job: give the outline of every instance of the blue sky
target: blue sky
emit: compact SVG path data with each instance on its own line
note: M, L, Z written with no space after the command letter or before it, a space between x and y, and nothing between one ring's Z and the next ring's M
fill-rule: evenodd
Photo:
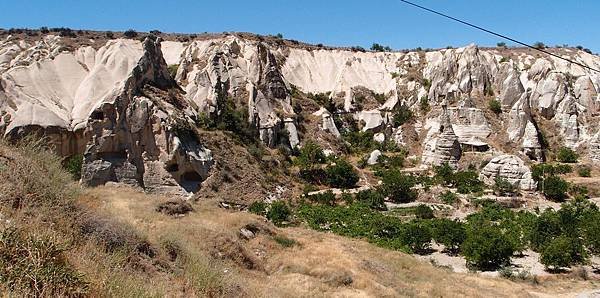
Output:
M500 39L417 9L396 0L346 1L309 0L299 1L251 0L209 1L191 0L169 1L105 0L101 1L81 0L25 0L13 1L3 0L0 12L0 28L21 27L37 28L41 26L56 27L64 26L76 29L123 30L131 28L141 31L157 29L166 32L209 32L240 31L267 34L281 33L287 38L309 42L340 46L359 45L368 48L374 41L398 49L420 47L438 48L449 46L460 46L472 43L483 45L495 45ZM541 41L549 45L564 44L584 46L600 53L600 40L597 28L600 28L600 1L594 0L553 1L545 0L509 0L497 1L475 0L412 0L420 4L530 43Z

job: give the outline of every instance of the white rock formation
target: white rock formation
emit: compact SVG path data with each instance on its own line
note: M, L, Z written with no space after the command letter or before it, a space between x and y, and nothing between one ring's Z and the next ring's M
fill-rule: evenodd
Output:
M494 185L497 177L505 179L514 186L522 190L526 190L528 191L535 190L537 185L535 181L532 179L532 175L530 170L518 156L505 154L503 155L497 156L488 162L488 164L480 171L480 179L485 183L489 185Z
M367 160L367 164L370 165L374 165L378 163L378 160L379 158L382 154L380 150L375 150L371 152L368 159Z
M423 156L422 161L424 165L439 166L448 163L449 166L456 169L458 166L458 162L461 156L461 147L458 138L454 132L445 102L442 102L442 113L439 117L439 121L440 123L438 131L429 131L434 134L428 134L428 138L426 140L422 155Z

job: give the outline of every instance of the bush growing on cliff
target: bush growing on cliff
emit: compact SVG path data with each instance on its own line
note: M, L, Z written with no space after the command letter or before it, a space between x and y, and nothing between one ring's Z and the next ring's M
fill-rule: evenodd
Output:
M578 154L576 152L571 149L567 147L562 147L558 150L557 155L557 160L564 163L577 163L578 158Z
M291 215L291 211L285 202L281 201L277 201L271 204L266 217L276 225L279 226L283 225L283 224L288 221Z
M588 166L583 166L579 168L577 172L580 177L591 177L591 168Z
M81 178L81 174L83 161L83 156L80 154L75 154L67 159L65 166L66 170L72 175L73 179L78 180Z
M491 111L497 115L501 114L502 112L501 104L500 101L493 99L488 102L488 106Z

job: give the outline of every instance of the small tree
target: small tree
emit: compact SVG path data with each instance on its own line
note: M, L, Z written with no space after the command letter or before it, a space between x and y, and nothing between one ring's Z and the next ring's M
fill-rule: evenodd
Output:
M561 147L558 152L557 155L557 160L564 163L577 163L578 158L578 154L574 151L571 149L567 147Z
M542 42L538 42L540 41L536 42L532 45L536 48L541 49L543 49L547 46Z
M497 47L504 48L506 48L506 43L504 42L498 42L497 45Z
M399 171L395 169L389 170L382 173L382 183L380 187L381 193L386 196L391 200L398 203L403 203L412 201L416 199L417 195L417 191L412 188L415 186L415 180L413 176L406 175Z
M327 184L332 187L343 188L351 188L355 187L359 179L359 177L353 166L345 160L340 158L335 161L335 164L328 166L325 171L326 175Z
M501 114L502 112L501 104L500 101L493 99L488 102L488 106L491 111L497 115Z
M445 246L446 250L454 253L457 252L460 246L464 241L466 237L466 232L465 225L458 221L443 218L441 219L437 219L432 222L432 232L433 238L436 242Z
M498 195L502 196L503 195L511 195L515 194L517 190L516 187L507 180L504 178L498 176L495 180L494 188L494 192Z
M514 251L514 248L511 241L503 234L501 229L493 224L489 223L471 227L467 231L467 235L465 240L461 247L462 254L464 255L468 265L482 270L495 269L502 265L508 264Z
M540 262L545 265L546 268L550 268L553 270L557 270L562 267L569 267L575 264L580 264L584 262L586 258L584 247L579 239L572 238L566 235L563 235L551 241L548 245L542 252L540 256Z
M432 237L430 229L426 225L414 222L411 222L404 225L401 234L402 243L406 245L410 250L410 251L418 254L423 253L429 249L431 244Z
M471 171L459 171L453 175L453 185L457 187L457 191L463 194L480 192L483 191L483 182L479 180L477 172Z
M128 30L123 33L125 37L129 38L133 38L137 37L138 33L134 30L132 29L130 29Z
M435 217L433 211L429 206L423 204L419 204L415 209L415 214L416 218L421 219L431 219Z
M436 183L441 184L445 186L449 186L453 183L454 175L454 171L451 166L447 163L445 163L440 166L438 166L434 168L435 174L434 178L436 182Z
M267 219L268 219L274 223L274 224L279 226L288 221L291 214L291 212L289 208L285 202L281 201L277 201L273 203L272 203L267 213Z
M564 201L567 197L567 192L569 188L569 184L563 179L557 176L550 176L542 181L543 185L542 187L542 191L545 197L551 200L556 202L560 202Z

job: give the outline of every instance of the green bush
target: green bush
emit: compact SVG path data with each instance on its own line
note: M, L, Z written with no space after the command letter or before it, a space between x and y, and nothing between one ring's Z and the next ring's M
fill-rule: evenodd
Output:
M413 119L414 115L413 113L407 106L400 104L398 107L394 109L393 114L393 123L394 127L398 127L406 123L412 119Z
M458 196L454 193L450 191L446 191L440 195L440 200L444 203L450 205L454 205L458 200Z
M311 195L307 196L307 198L311 201L315 203L332 206L336 206L336 198L335 194L331 191L326 191L328 192L324 192Z
M464 194L475 193L483 191L483 182L479 180L477 172L471 171L458 171L453 176L453 184L457 189L458 192Z
M570 165L560 164L552 165L554 164L548 164L542 163L540 164L536 164L531 167L532 173L532 178L537 182L542 182L546 177L562 174L572 173L573 169ZM542 185L538 184L538 188Z
M493 189L496 194L501 196L506 195L512 195L516 193L517 192L517 188L511 183L507 180L503 178L498 176L497 178L496 176L495 183Z
M564 267L569 267L575 264L585 263L586 255L584 248L579 239L574 238L564 235L562 235L549 242L549 244L545 247L540 256L540 262L547 268L551 268L554 270Z
M497 115L502 113L502 109L501 104L498 100L493 99L488 102L488 107L491 111Z
M508 264L514 251L514 248L510 240L502 231L498 226L491 224L483 224L481 225L471 226L467 229L466 238L460 248L462 253L465 257L468 266L483 270L495 269L502 265Z
M298 157L296 158L296 162L300 168L309 169L314 168L315 165L325 163L326 158L321 148L315 143L309 140L300 148L300 152Z
M433 239L438 243L444 245L447 250L453 253L457 252L459 248L462 244L466 238L466 232L465 225L458 221L457 221L444 218L440 219L436 219L432 221L431 227Z
M429 206L423 204L419 204L415 209L415 214L416 218L421 219L431 219L435 217L433 211Z
M588 166L583 166L579 168L577 174L581 177L591 177L591 168Z
M261 201L257 201L252 203L251 203L248 208L248 211L255 214L260 215L266 215L266 213L268 205L267 203Z
M381 193L374 190L364 190L357 193L355 197L356 201L366 205L370 208L374 210L384 211L388 209L385 204L384 197Z
M282 225L289 220L291 213L291 212L289 208L285 202L281 201L275 201L277 202L272 203L267 213L267 219L268 219L274 223L274 224L279 226Z
M576 152L571 149L567 147L562 147L558 150L557 155L557 160L564 163L577 163L578 158L578 154Z
M178 64L173 64L168 66L168 71L172 79L173 77L173 80L176 76L179 66Z
M341 188L351 188L355 187L359 179L358 174L352 165L344 159L338 158L333 165L328 166L325 170L327 184L332 187Z
M81 174L83 161L83 156L80 154L75 154L67 159L65 166L66 170L72 175L73 179L78 180L81 178Z
M430 248L431 244L432 237L431 232L428 226L423 223L417 222L411 222L404 225L401 234L401 239L402 243L408 247L411 252L419 254L426 252Z
M386 196L391 200L397 203L403 203L412 201L416 199L417 195L417 191L412 188L415 186L415 178L412 176L404 174L398 170L387 170L382 173L382 183L379 189L382 194Z
M364 132L360 131L347 131L342 134L342 138L345 142L349 143L349 151L353 153L369 152L377 148L377 143L373 140L374 135L372 131L368 131Z
M434 167L434 171L435 173L434 178L435 182L444 186L448 186L452 185L454 177L454 171L451 166L447 163L445 163L440 166L438 166Z
M560 202L564 201L567 197L567 192L569 189L569 184L563 179L557 176L550 176L542 181L542 191L545 197L551 200L556 202Z
M26 235L21 231L14 228L10 228L0 232L0 282L5 290L24 296L39 297L46 296L51 297L82 296L88 292L88 284L80 274L76 272L68 262L64 254L64 248L52 239L33 235Z

